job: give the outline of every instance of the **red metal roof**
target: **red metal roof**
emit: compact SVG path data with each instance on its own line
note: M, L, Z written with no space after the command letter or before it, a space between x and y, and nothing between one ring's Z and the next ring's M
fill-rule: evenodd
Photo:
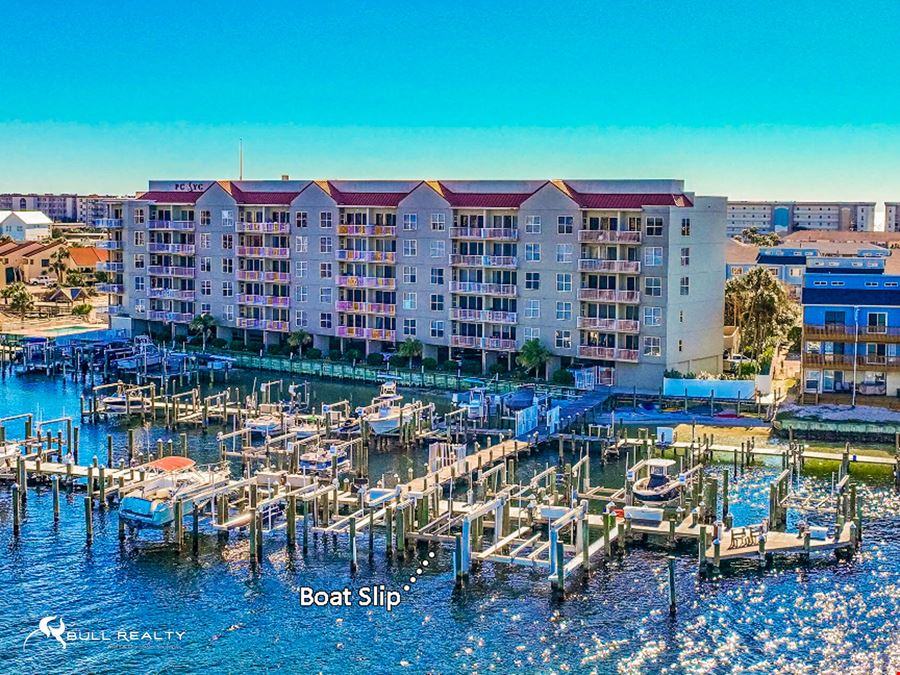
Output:
M228 191L238 204L249 205L289 205L299 193L299 191L244 191L234 184L229 182L222 182L222 187Z
M442 183L438 182L431 184L453 208L517 208L526 200L534 194L534 192L520 193L507 193L453 192Z
M340 190L329 181L318 182L320 187L334 199L339 206L380 207L396 208L401 200L407 196L410 192L346 192Z
M205 191L186 192L182 191L148 191L138 196L137 199L148 200L166 204L195 204L197 200Z
M594 209L638 209L647 206L693 207L690 199L683 194L661 193L579 193L566 184L569 196L576 201L581 208Z

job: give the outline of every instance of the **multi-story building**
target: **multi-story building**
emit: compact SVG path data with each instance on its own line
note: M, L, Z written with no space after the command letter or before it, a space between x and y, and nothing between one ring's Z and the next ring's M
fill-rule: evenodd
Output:
M8 237L16 241L36 241L50 237L52 222L42 211L6 211L0 210L0 236Z
M105 200L116 198L112 196L64 194L6 193L0 195L0 210L40 210L55 222L80 222L89 224L105 216L106 210Z
M885 219L884 230L887 232L900 232L900 202L885 202Z
M281 181L152 181L146 194L108 204L108 217L97 222L109 231L110 262L100 264L109 274L110 312L139 331L164 325L181 334L198 312L217 317L220 337L276 343L292 331L307 330L317 348L356 348L365 354L386 350L410 337L422 341L426 355L438 358L480 358L484 367L502 358L512 364L516 352L528 339L541 339L554 356L555 364L599 365L603 381L657 388L666 369L720 371L726 199L685 194L682 181Z
M873 402L900 393L900 276L891 268L891 274L850 274L840 269L826 269L820 274L806 273L803 286L803 320L802 373L803 391L806 396L825 393L842 402L856 403Z
M751 227L763 232L775 232L784 233L797 230L853 231L872 231L874 227L874 217L875 203L851 202L789 202L767 201L729 201L727 208L727 235L734 236Z

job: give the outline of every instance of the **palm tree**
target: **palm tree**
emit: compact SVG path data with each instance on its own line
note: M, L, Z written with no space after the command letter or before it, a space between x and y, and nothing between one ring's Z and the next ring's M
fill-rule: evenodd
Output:
M23 283L10 298L9 306L13 311L21 316L23 323L27 313L34 307L35 302L33 297Z
M768 269L763 267L755 267L747 273L731 279L726 284L726 306L730 308L734 316L735 324L740 328L742 341L746 338L750 346L754 358L758 358L764 349L767 342L778 343L783 341L792 327L798 323L799 309L789 296L785 285L774 277Z
M526 369L526 371L534 370L537 378L537 371L542 365L546 367L548 365L552 355L539 339L535 338L527 341L523 344L519 354L516 358L516 363ZM545 369L545 379L548 379L547 373Z
M301 355L305 352L305 347L312 343L312 335L304 330L298 330L290 333L287 338L287 343L292 350L299 349Z
M72 315L81 318L85 318L89 317L93 309L91 305L87 303L83 303L75 306L72 309Z
M50 268L55 272L57 283L61 285L64 280L65 271L67 268L67 262L70 256L68 247L63 244L51 255Z
M64 273L66 286L82 288L85 284L84 276L82 272L78 270L68 270Z
M20 290L25 289L27 290L23 282L18 281L7 286L0 290L0 295L4 300L5 304L9 305L9 300L17 294Z
M424 349L423 344L416 338L408 337L399 347L397 353L401 356L409 359L409 368L412 369L413 365L413 359L421 355Z
M208 337L214 332L218 321L210 314L203 313L198 315L193 318L189 325L189 330L194 334L200 334L202 341L202 350L206 352L206 345Z

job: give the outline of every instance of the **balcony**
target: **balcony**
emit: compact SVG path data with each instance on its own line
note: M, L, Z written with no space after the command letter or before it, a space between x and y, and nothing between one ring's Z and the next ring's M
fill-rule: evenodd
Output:
M376 314L382 315L393 316L396 314L396 304L345 301L338 301L334 304L337 312L353 313Z
M454 266L479 267L510 268L517 268L517 258L513 256L473 255L452 254L450 257L450 264Z
M238 270L236 273L236 278L241 281L269 282L272 283L284 283L286 284L291 282L291 277L290 273L284 272L265 271L257 270Z
M611 319L595 317L585 317L579 316L577 319L577 327L580 329L597 330L610 332L639 333L640 329L640 322L636 320L615 319Z
M884 371L891 371L900 370L900 356L891 356L879 354L861 354L857 356L850 354L817 354L803 353L802 358L803 367L816 367L840 370L856 368L865 370Z
M374 277L354 276L340 275L336 277L336 285L351 288L367 288L387 290L392 290L396 288L396 279L387 277Z
M605 289L593 289L583 288L578 290L578 299L584 301L618 302L636 304L640 302L640 291L634 291L613 290Z
M622 273L639 274L641 269L641 263L637 261L613 260L587 259L579 259L578 270L584 272L599 272Z
M240 222L236 222L236 232L243 233L279 234L290 233L290 223L282 222L264 222L260 223Z
M396 226L384 225L353 225L341 224L337 226L337 235L350 236L394 237L396 234Z
M340 249L335 252L336 259L340 261L355 262L376 262L395 263L396 253L391 251L368 251L345 249Z
M155 299L174 299L179 300L192 301L196 299L196 290L186 290L171 288L163 288L150 288L148 291L148 297Z
M509 228L451 227L450 232L451 238L458 239L484 240L515 241L518 239L518 230Z
M99 218L94 221L94 225L96 228L107 229L118 229L123 227L123 220L120 218Z
M857 339L857 329L856 325L834 324L815 325L811 324L804 324L804 331L805 339L836 341L853 341ZM858 328L858 340L865 342L900 342L900 326L886 326L882 325L872 326L860 324Z
M578 235L579 242L619 243L630 244L641 244L641 231L615 230L579 230Z
M108 283L98 283L95 287L99 293L114 294L120 294L124 293L124 284Z
M118 273L122 273L124 270L124 263L120 262L113 262L105 261L96 263L95 269L98 271L107 272Z
M174 231L188 231L193 230L195 226L193 221L179 220L148 220L147 225L149 230Z
M339 337L376 340L388 342L394 342L396 338L396 331L392 330L360 327L356 326L338 326L335 334Z
M264 319L238 317L236 320L236 326L239 328L259 330L279 332L287 332L291 329L289 322Z
M109 239L99 241L95 243L96 248L104 250L121 250L123 245L121 240Z
M290 248L271 247L237 246L237 256L250 257L267 258L286 259L290 257Z
M638 350L581 345L580 345L578 348L578 356L581 358L586 358L608 360L638 363L639 357Z
M195 245L191 244L181 244L167 243L151 242L147 245L149 253L163 253L181 255L194 255L196 250Z
M451 281L449 285L450 292L454 293L467 294L488 295L502 297L514 297L518 294L516 285L508 284L499 284L475 282L465 282Z
M286 296L255 295L250 294L238 294L238 303L246 305L272 307L278 307L282 308L290 306L290 298Z
M473 336L451 335L451 347L482 349L494 351L515 351L516 347L515 339L491 338Z
M517 312L512 312L456 308L452 308L450 312L450 318L454 320L474 322L479 322L503 324L515 324L517 321Z
M193 320L193 315L189 313L164 311L165 310L148 310L148 320L153 321L160 321L168 323L189 323Z
M148 267L148 274L152 276L164 276L186 278L194 278L196 273L196 268L192 267L174 266L166 266L152 265Z
M103 315L103 314L113 316L127 316L128 314L126 307L117 304L115 305L101 306L96 308L96 313Z

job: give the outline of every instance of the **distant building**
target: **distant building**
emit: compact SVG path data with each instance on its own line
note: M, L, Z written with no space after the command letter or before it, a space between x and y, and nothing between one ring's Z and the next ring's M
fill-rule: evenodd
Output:
M785 233L800 230L835 231L872 231L874 227L874 217L875 203L849 202L789 202L767 201L729 201L727 207L726 227L728 236L734 236L751 227L763 232Z
M35 241L48 238L51 234L52 220L41 211L0 211L0 236L7 236L16 241Z
M0 245L0 288L18 281L26 282L43 274L52 275L50 268L52 255L63 245L59 242L7 242Z
M0 195L0 210L40 210L55 222L78 222L93 223L96 219L104 217L105 212L105 205L103 200L114 197L101 195L51 194L21 193L5 193Z
M884 228L886 232L896 232L900 233L900 202L885 202L885 224Z

